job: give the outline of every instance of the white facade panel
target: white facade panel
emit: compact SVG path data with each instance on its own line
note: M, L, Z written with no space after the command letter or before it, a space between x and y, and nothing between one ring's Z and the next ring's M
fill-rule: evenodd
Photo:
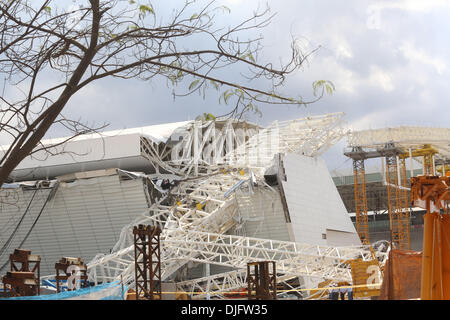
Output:
M256 188L251 195L246 195L241 192L237 192L238 210L243 227L242 234L249 237L287 241L291 240L289 236L288 228L281 201L280 192L272 191L262 188Z
M109 253L117 241L122 228L147 209L148 205L142 179L121 181L117 175L78 180L73 183L61 183L53 199L47 203L39 219L29 237L21 247L31 250L33 254L41 255L41 275L54 274L54 264L62 257L66 256L83 258L85 262L89 262L98 253ZM16 225L25 210L34 191L19 188L15 191L23 196L13 205L3 204L0 213L0 248L11 234L11 228ZM30 208L11 244L0 257L0 267L7 261L12 250L18 247L41 209L50 190L38 190ZM1 272L5 272L5 267Z
M321 245L338 245L339 237L327 239L327 229L356 235L356 237L351 237L353 245L359 245L360 241L352 222L348 215L344 205L330 175L325 163L322 159L293 154L287 154L283 160L283 166L286 177L286 181L282 181L283 188L291 220L293 234L296 242L307 243Z
M43 151L36 152L31 156L26 157L10 174L10 178L16 181L47 179L69 173L95 170L109 168L122 168L139 171L148 169L149 163L141 154L141 148L140 141L141 137L145 137L156 143L167 141L176 129L189 125L190 121L189 121L110 131L92 134L80 135L68 141L69 137L43 140L42 143L45 147L58 145L49 149L53 155ZM0 146L0 156L7 150L9 146Z
M352 233L333 230L331 230L327 229L327 242L329 245L338 246L351 246L358 242L359 238L358 234Z

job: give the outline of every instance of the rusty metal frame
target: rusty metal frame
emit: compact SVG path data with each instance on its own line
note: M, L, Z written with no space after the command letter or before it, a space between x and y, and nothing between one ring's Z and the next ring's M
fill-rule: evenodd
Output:
M2 279L9 296L29 296L40 295L40 262L41 260L39 255L32 255L30 250L19 249L15 249L13 253L10 256L10 270Z
M161 230L159 227L155 227L148 225L138 225L133 228L135 260L135 274L136 300L161 300L161 282L160 237Z
M61 292L62 290L60 283L61 281L68 280L73 275L68 269L71 265L79 267L77 271L82 274L76 275L80 281L80 288L85 288L88 286L87 279L87 267L81 258L76 258L64 257L60 259L60 261L55 264L56 274L56 278L55 276L56 281L57 293ZM67 291L77 290L75 288L71 290L68 285ZM62 273L60 276L60 271Z
M247 263L247 273L248 295L248 300L276 300L277 298L276 264L275 261L261 261L257 262ZM272 266L272 270L270 270L270 266Z

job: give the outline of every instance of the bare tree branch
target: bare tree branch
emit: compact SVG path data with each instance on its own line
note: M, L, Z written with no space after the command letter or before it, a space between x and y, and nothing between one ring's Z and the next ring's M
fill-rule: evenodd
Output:
M304 53L292 42L290 61L277 67L271 62L261 63L258 58L263 49L260 36L255 36L255 32L262 30L271 23L273 16L268 8L261 10L234 26L224 27L218 25L219 17L229 14L227 8L219 5L214 1L187 1L168 19L159 19L151 4L143 4L128 0L92 0L78 1L84 5L69 11L58 8L61 2L49 0L34 1L28 0L0 1L0 74L11 93L1 95L0 100L0 137L9 139L9 145L0 156L0 185L6 181L12 170L27 156L46 149L51 157L54 148L40 143L49 129L55 125L62 125L72 133L73 137L93 131L80 122L64 118L61 114L71 97L84 87L102 78L111 77L149 81L156 77L164 78L177 89L190 80L189 89L175 95L182 96L210 88L221 92L221 99L227 103L233 101L234 106L228 114L240 117L245 112L258 110L256 103L307 105L316 101L333 88L331 82L315 82L314 90L322 92L310 101L285 96L278 91L284 84L288 76L297 70L315 50ZM235 77L227 79L221 71L234 69L247 70L240 80ZM40 83L50 75L55 75L58 80L44 88Z

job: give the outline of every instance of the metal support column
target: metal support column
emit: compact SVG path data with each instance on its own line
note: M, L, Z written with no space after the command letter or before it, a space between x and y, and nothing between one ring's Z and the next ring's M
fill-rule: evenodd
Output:
M55 264L56 275L55 279L56 279L57 294L62 291L62 286L60 282L67 280L67 291L75 290L78 288L83 288L87 287L87 267L81 258L62 257L60 261ZM62 272L62 274L59 273Z
M276 289L276 263L273 261L263 261L261 262L247 263L247 272L248 294L248 300L277 300ZM270 266L272 266L272 270L270 270Z
M357 231L362 243L366 245L370 244L369 230L368 219L367 200L366 191L365 174L364 159L353 159L354 186L355 202L355 211Z
M3 277L3 282L8 292L8 296L32 296L40 294L40 255L31 255L31 250L15 249L13 254L10 255L10 272L7 272L7 275Z
M370 245L369 230L368 218L367 199L366 191L365 172L365 166L364 161L371 156L362 149L362 147L357 146L352 148L351 152L345 152L344 154L349 157L353 160L354 193L356 226L357 231L361 241L364 245Z
M135 274L136 296L136 300L161 300L161 272L160 249L160 236L161 230L157 227L140 225L134 227L133 231L134 239L135 263Z
M405 249L410 250L410 204L408 192L408 183L406 165L406 159L402 157L399 161L400 181L401 189L399 190L400 194L400 205L399 209L400 213L400 218L402 226L403 234L403 242L401 245L401 249Z
M391 240L395 247L399 249L407 249L407 244L405 241L405 232L402 220L402 214L400 198L400 192L398 174L398 166L397 157L394 153L385 157L386 165L386 177L388 200L388 205L390 222L391 236Z

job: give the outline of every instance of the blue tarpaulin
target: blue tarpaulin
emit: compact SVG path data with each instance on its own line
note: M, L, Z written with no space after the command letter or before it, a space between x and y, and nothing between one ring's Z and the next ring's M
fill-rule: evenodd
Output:
M123 286L117 282L108 283L81 289L73 291L67 291L59 293L53 294L34 296L17 297L5 298L0 298L0 300L125 300L125 294L127 290L127 286Z

